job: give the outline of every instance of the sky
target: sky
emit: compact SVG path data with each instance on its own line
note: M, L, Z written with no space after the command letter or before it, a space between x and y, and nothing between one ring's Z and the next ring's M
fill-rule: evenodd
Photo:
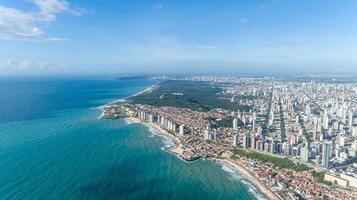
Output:
M107 0L103 1L85 0L0 0L0 74L17 74L108 73L219 73L233 74L276 73L357 73L357 0L193 0Z

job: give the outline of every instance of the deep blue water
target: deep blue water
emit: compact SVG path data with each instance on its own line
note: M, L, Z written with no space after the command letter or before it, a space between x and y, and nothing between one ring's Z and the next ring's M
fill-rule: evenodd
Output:
M33 199L91 199L96 200L119 199L240 199L256 199L256 193L245 179L223 167L208 161L199 161L189 164L182 161L175 156L161 149L169 140L154 135L147 127L137 124L128 124L123 120L101 120L97 119L100 113L95 107L115 99L129 96L149 86L154 82L147 80L118 80L108 77L87 78L79 77L61 78L57 77L45 78L34 77L30 78L0 78L0 199L12 199L16 200Z

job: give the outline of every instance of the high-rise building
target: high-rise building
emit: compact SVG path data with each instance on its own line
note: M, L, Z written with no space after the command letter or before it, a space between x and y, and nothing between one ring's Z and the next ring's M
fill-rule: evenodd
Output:
M349 112L348 121L348 127L350 132L352 132L353 124L353 112L351 111Z
M309 153L310 149L308 141L306 141L305 144L301 150L301 155L300 157L303 162L308 162L309 160Z
M213 130L208 126L205 130L204 132L204 136L205 140L211 140L216 141L216 130L211 131Z
M250 143L250 147L253 149L257 148L256 147L256 138L254 134L251 136Z
M204 132L204 139L206 140L210 140L211 130L209 127L207 127Z
M212 132L211 130L211 136L210 140L216 141L217 139L217 133L215 128Z
M271 109L270 113L268 123L269 121L269 126L272 126L274 121L274 113Z
M325 141L323 142L322 151L322 156L321 154L322 159L321 166L327 168L329 168L329 161L332 150L332 142L330 141Z
M353 126L355 127L352 127L352 136L356 137L357 135L357 126Z
M235 119L233 119L233 128L234 130L238 130L238 121L235 117Z
M329 119L328 115L326 110L324 111L323 120L323 127L324 129L328 129Z
M151 123L153 123L154 118L152 114L148 114L148 121Z
M275 141L271 141L270 148L270 153L274 154L276 151L275 152L276 148L276 142Z
M310 105L311 104L307 103L305 109L305 113L308 118L308 120L309 120L311 112Z
M233 138L233 145L234 147L238 147L239 143L238 138L238 134L235 134Z
M256 119L257 117L256 112L253 112L252 123L252 130L254 130L256 125Z
M184 126L182 123L179 127L179 133L182 137L184 134Z
M248 135L244 135L243 138L243 143L242 144L243 148L249 148L250 144L250 136Z

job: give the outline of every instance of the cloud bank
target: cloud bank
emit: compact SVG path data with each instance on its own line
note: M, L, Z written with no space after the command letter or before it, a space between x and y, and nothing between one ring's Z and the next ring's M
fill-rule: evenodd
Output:
M74 16L79 16L83 14L85 10L84 9L71 6L66 0L31 0L30 2L35 5L37 9L34 11L25 11L13 8L0 5L0 39L7 40L15 40L38 41L53 41L62 40L65 38L48 37L41 27L42 26L56 20L56 15L64 13L68 13Z
M53 64L46 62L27 60L17 61L11 60L7 60L3 62L0 62L0 75L2 71L7 73L13 72L30 73L36 73L41 72L39 73L56 72L60 72L66 69L68 67L62 64L58 65L59 64Z

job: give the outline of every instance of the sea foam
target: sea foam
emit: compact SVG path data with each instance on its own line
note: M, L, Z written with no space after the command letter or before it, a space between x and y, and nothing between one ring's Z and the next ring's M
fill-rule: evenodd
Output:
M151 134L150 133L149 137L160 137L162 139L163 145L162 149L164 150L172 148L176 146L175 142L172 139L161 133L161 131L154 127L150 125L146 125L148 128Z
M241 174L236 170L229 166L222 163L221 162L221 166L222 170L223 170L229 174L232 179L237 180L238 180L249 188L248 191L249 192L255 196L258 200L268 200L268 198L266 198L264 194L262 194L256 186L244 176Z

